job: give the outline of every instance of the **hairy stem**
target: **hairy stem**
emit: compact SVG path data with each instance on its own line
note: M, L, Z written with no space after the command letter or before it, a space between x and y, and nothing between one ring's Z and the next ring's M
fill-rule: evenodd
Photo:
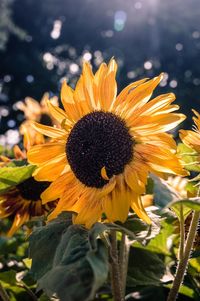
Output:
M10 299L7 293L3 287L0 281L0 296L2 300L3 301L10 301Z
M122 235L120 247L120 256L119 260L120 266L121 282L123 298L125 298L126 288L126 280L127 276L128 264L129 255L130 245L126 234L123 231Z
M111 258L111 279L112 289L114 301L122 301L124 300L122 292L121 281L119 263L118 256L117 241L116 236L116 232L115 230L111 230L110 240L111 242L110 256Z
M191 250L195 239L196 230L197 230L200 213L195 211L191 222L190 227L185 246L184 254L183 257L179 262L177 269L176 275L174 280L173 285L170 291L168 296L167 301L175 301L177 297L179 290L184 278L184 275L186 271Z
M179 261L182 260L183 260L184 253L185 239L185 234L184 219L183 210L183 206L181 203L180 208L180 221L179 219L180 225L180 239L179 254Z

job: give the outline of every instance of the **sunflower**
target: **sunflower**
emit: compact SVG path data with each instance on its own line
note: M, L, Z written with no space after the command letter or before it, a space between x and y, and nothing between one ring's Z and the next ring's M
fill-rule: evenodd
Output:
M43 205L39 195L49 186L49 182L38 182L32 177L12 188L7 192L0 196L0 218L5 218L9 217L13 218L13 222L11 227L7 234L10 237L24 224L30 220L34 217L41 216L47 214L54 205L52 202L50 205Z
M146 213L142 204L141 196L145 191L148 173L153 172L159 174L169 173L183 175L187 174L182 167L180 162L176 155L176 145L171 135L164 132L172 129L186 118L183 114L171 113L180 107L171 104L176 97L171 93L161 95L149 101L154 89L161 82L162 74L150 80L145 79L129 84L117 97L117 86L115 78L118 64L112 58L108 65L102 63L94 75L88 62L83 62L83 72L74 90L63 81L61 92L61 99L64 110L59 108L48 102L50 113L60 124L60 128L46 126L36 123L32 126L41 133L52 138L51 142L31 148L28 153L28 161L38 166L34 173L35 179L41 181L51 181L51 185L41 195L44 204L49 202L56 198L60 198L57 207L49 216L49 220L54 218L63 211L74 211L74 223L83 224L87 227L90 227L101 218L103 212L109 222L119 221L124 222L127 217L130 207L134 210L136 214L146 222L151 223L150 219Z
M197 111L193 110L192 110L195 115L193 118L195 124L193 132L192 130L180 130L180 137L184 144L185 144L193 149L199 154L200 154L200 115Z
M55 208L55 202L49 204L43 205L40 196L40 194L49 186L50 182L38 182L32 177L13 187L6 192L0 196L0 218L5 218L10 217L14 220L12 226L8 232L7 236L12 236L21 226L34 217L41 216L46 214L53 208ZM29 147L34 143L32 142L28 132L26 128L25 130L23 140L24 149L22 151L17 144L13 149L15 159L20 160L26 159L26 154ZM4 156L0 156L0 167L6 167L9 162L13 161L9 158Z
M19 130L21 135L23 135L28 131L31 138L32 144L39 144L44 142L44 136L42 135L38 132L33 129L31 125L32 121L36 121L46 125L52 125L56 123L55 119L49 115L49 112L46 100L48 99L56 106L58 106L58 98L55 96L49 99L49 94L45 93L42 98L40 102L30 97L26 97L25 99L25 103L20 101L16 105L19 110L23 111L26 119L21 125Z

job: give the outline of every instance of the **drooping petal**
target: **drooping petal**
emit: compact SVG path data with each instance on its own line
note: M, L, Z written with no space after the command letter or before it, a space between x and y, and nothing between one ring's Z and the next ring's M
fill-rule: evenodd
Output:
M125 222L126 219L129 211L132 194L131 190L129 188L124 181L123 176L120 175L115 178L117 178L117 182L115 187L110 194L109 194L102 199L102 208L106 215L108 220L111 222L118 221Z
M74 177L73 173L70 171L66 173L65 173L57 178L54 182L52 182L50 186L41 194L41 198L44 204L51 201L61 198L65 190L69 190L68 189L67 185L72 183L71 182L73 181Z
M148 224L151 224L152 222L148 215L147 214L143 206L142 201L140 195L134 194L132 195L131 206L132 208L137 215L144 221Z

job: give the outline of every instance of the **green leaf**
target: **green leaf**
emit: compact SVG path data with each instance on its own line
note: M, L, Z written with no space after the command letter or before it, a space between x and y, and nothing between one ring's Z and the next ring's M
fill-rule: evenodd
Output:
M13 167L2 167L0 170L0 194L4 193L5 192L10 188L17 185L18 184L31 177L33 172L35 168L35 166L31 165L25 165L27 166Z
M27 269L31 269L32 261L30 258L25 258L24 257L23 262Z
M189 212L192 210L199 211L200 211L200 198L198 197L194 197L196 198L191 198L180 200L175 201L168 204L167 207L169 207L175 209L177 211L180 205L182 205L184 209L186 207Z
M66 231L69 225L71 225L71 215L67 214L61 214L58 218L49 223L44 227L37 228L32 234L29 239L30 243L30 257L32 260L32 265L31 270L35 278L38 279L40 278L52 268L53 262L56 250L62 236L62 233Z
M196 257L198 258L192 258L189 260L189 264L191 268L192 267L196 272L198 276L200 273L200 257Z
M13 285L16 285L16 271L12 270L8 270L10 271L1 272L0 275L0 279L1 283L5 284L4 285L4 287L9 287Z
M146 286L157 286L161 285L161 279L165 272L165 267L164 263L157 254L148 251L144 249L131 248L130 251L129 259L129 263L127 279L127 286L130 287L139 286L137 285Z
M152 178L150 177L148 177L147 181L146 190L146 194L153 194L154 190L154 182Z
M39 301L51 301L51 299L47 296L44 294L42 294L38 300Z
M180 205L181 197L176 190L167 183L167 182L160 178L154 175L150 175L154 181L154 199L155 205L159 206L160 208L173 208L174 211L176 215L179 219L180 221L180 213L181 209ZM191 210L191 207L190 209L182 203L181 202L182 209L183 207L183 212L184 220L186 219ZM171 204L177 204L172 207Z
M200 300L198 298L198 297L193 289L188 287L188 286L182 284L179 290L179 294L181 294L190 298L194 300ZM165 286L166 288L170 288L171 290L172 284L166 284ZM196 298L197 296L197 299Z
M14 159L12 160L8 163L7 163L6 167L14 167L27 166L28 164L26 159L24 159L20 160L22 159L18 160Z
M181 219L181 209L183 213L183 221L185 221L188 216L192 210L192 209L185 206L184 205L183 203L178 203L181 201L176 201L178 202L173 204L175 205L170 206L170 204L168 204L169 206L167 207L170 207L174 212L178 218L180 222L182 222Z
M139 242L134 243L134 247L140 248L156 253L171 256L171 252L170 251L172 244L172 238L174 234L174 225L175 217L171 214L172 213L168 211L164 213L162 217L166 218L161 220L161 229L159 234L149 241L149 242L145 247L138 243Z
M182 157L181 158L185 164L185 168L190 171L193 171L200 172L200 166L198 162L199 162L198 158L198 154L191 148L187 146L182 143L180 143L179 145L178 143L177 150L178 154Z
M92 299L97 291L103 284L106 281L108 273L108 253L104 243L100 239L96 238L107 228L102 227L98 224L89 231L78 225L71 225L71 220L68 214L64 216L60 216L55 220L45 226L35 230L30 238L30 256L32 259L32 266L31 270L35 278L38 280L39 288L42 288L49 297L56 294L61 301L66 300L66 296L68 301L80 300L84 301Z

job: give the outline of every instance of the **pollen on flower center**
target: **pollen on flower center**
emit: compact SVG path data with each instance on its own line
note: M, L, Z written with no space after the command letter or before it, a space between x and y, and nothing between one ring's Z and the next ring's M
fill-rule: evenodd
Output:
M66 145L66 153L67 159L75 176L84 184L89 187L101 188L109 181L102 178L101 173L101 169L104 167L109 178L113 176L122 173L126 164L130 162L133 156L133 148L134 142L124 121L113 113L100 111L95 111L88 114L83 117L75 124L70 133Z
M20 192L21 196L25 199L33 201L36 201L40 199L40 196L42 192L46 189L47 189L50 184L50 182L42 181L40 182L36 181L33 177L30 177L30 178L21 183L17 185L17 187Z

